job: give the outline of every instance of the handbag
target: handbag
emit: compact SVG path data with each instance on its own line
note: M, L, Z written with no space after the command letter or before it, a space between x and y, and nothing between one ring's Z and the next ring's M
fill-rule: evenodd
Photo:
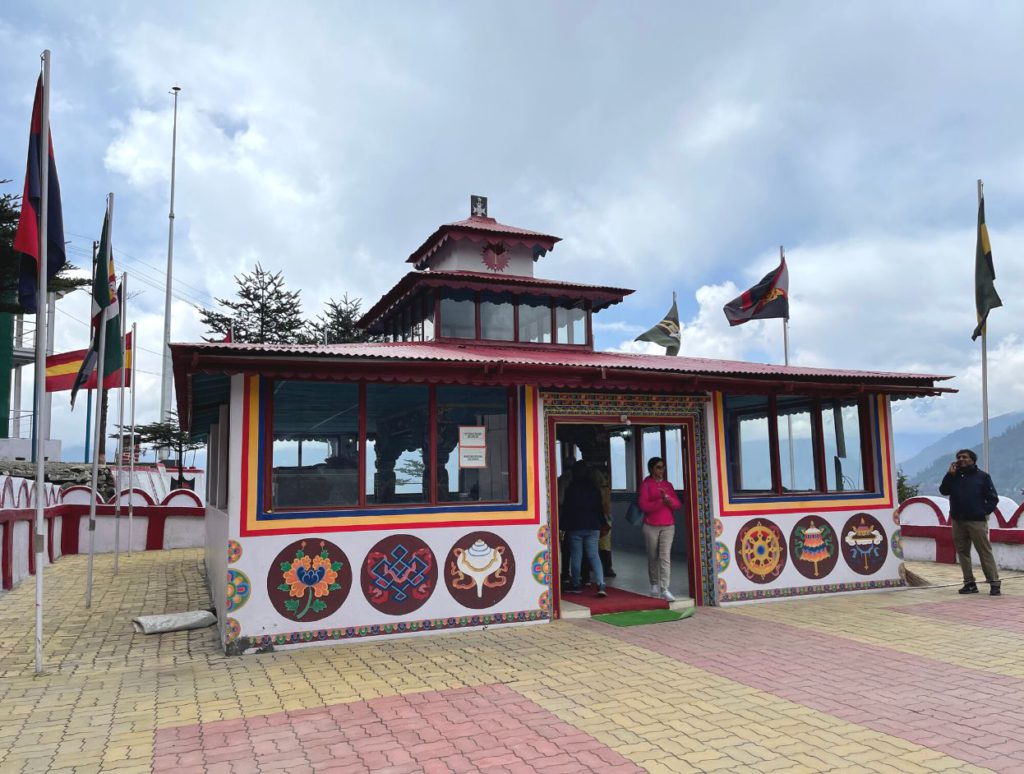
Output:
M638 527L643 525L645 514L640 508L637 502L633 500L628 507L625 516L626 521L632 525Z

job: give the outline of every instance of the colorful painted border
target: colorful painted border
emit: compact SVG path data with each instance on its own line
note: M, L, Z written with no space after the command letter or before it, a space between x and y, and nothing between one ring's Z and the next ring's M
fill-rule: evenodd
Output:
M241 536L306 534L310 532L329 532L487 525L539 524L539 480L538 401L536 388L522 387L518 389L518 414L519 498L517 502L492 506L454 505L356 508L315 511L267 511L263 501L265 468L260 462L264 457L266 399L259 375L247 375L244 380L243 395L241 509Z
M802 586L795 587L755 589L725 593L721 595L720 601L725 603L734 602L805 596L830 593L902 587L906 586L905 580L899 578L890 579Z
M264 648L269 645L282 646L316 642L343 640L429 631L435 631L501 624L507 624L549 620L548 611L537 609L517 612L480 614L466 616L377 624L340 628L300 631L253 637L249 647Z
M874 435L876 478L881 487L880 493L867 493L824 495L817 493L805 495L738 497L731 494L726 457L726 432L724 418L724 394L716 391L713 402L715 438L717 449L715 462L718 481L719 512L724 516L751 516L812 511L842 511L867 510L893 507L892 485L891 434L885 396L876 396L872 420Z
M545 392L541 393L545 418L545 461L550 459L554 441L549 419L562 423L566 417L595 418L627 416L651 418L655 423L669 423L679 420L686 420L692 423L693 446L691 455L696 503L696 517L693 521L695 534L690 535L689 540L698 547L693 551L700 588L693 590L698 604L715 605L718 598L718 586L716 578L715 533L711 490L707 420L707 396L697 395L594 393L584 392ZM548 479L547 490L551 498L552 484ZM545 475L551 473L545 464Z

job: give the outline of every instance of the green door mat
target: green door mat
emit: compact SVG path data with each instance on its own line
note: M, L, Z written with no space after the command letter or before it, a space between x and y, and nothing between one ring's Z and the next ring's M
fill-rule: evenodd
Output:
M681 620L693 616L696 608L691 607L681 611L665 609L659 609L640 611L632 611L592 616L593 619L617 626L625 627L675 621Z

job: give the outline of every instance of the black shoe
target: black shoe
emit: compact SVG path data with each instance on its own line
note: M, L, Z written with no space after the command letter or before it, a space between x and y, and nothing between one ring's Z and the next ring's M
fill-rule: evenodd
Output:
M573 586L568 588L563 592L566 594L581 594L583 590L579 587Z
M966 582L963 587L959 590L958 594L975 594L979 591L977 586L975 582Z
M1001 584L992 584L990 588L990 596L1001 596Z
M616 573L613 570L609 569L604 572L605 577L608 578L613 578L617 577Z
M599 586L597 593L597 597L603 598L607 596L607 592L604 586ZM996 587L992 587L995 589Z

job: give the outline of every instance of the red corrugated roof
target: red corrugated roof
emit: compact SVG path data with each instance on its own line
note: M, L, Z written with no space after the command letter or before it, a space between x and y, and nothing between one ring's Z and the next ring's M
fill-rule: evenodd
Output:
M406 261L419 267L442 245L450 238L478 238L493 235L503 235L507 238L503 241L538 247L546 251L552 249L556 242L561 241L560 237L499 223L494 218L473 216L464 220L442 225L413 252Z
M394 361L451 362L575 368L579 367L636 370L698 375L741 376L807 379L822 378L854 382L861 381L930 382L952 378L946 375L815 368L701 358L609 352L576 351L564 348L523 347L484 345L473 342L462 344L425 342L373 343L326 345L305 345L204 342L170 345L180 354L190 351L200 354L233 355L273 355L361 360L374 359Z
M421 285L442 286L454 288L466 287L477 288L489 285L497 290L528 293L534 291L542 295L591 300L595 312L618 303L626 296L635 292L629 289L541 279L525 276L460 270L456 271L414 271L407 274L365 313L357 323L360 328L367 328L375 323L397 303Z

